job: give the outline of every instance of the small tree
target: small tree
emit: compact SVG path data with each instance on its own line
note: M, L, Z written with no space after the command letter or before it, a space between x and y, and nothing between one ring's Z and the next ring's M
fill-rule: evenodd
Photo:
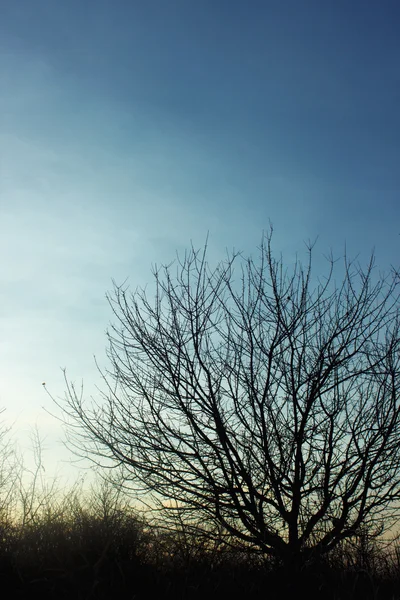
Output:
M11 527L16 501L16 490L15 485L18 479L20 472L18 464L16 448L10 436L11 431L11 427L0 423L0 529ZM0 414L4 413L5 408L1 408ZM0 540L1 538L1 530L0 532Z
M400 392L399 276L394 273L387 277L375 272L373 257L365 269L345 258L340 284L334 279L335 263L331 257L326 278L313 281L311 271L312 245L308 246L308 262L304 268L298 259L290 271L272 255L271 232L263 238L258 262L234 253L212 270L206 261L206 250L192 250L175 264L154 270L155 299L151 302L143 289L130 294L126 286L116 286L109 301L117 321L108 333L111 370L103 375L108 388L99 404L87 405L73 384L67 384L66 402L61 402L78 450L87 449L94 460L109 459L124 469L126 481L168 512L179 511L179 520L204 533L225 531L229 536L291 565L298 565L330 551L339 541L356 535L362 525L376 535L393 526L399 514L400 482Z

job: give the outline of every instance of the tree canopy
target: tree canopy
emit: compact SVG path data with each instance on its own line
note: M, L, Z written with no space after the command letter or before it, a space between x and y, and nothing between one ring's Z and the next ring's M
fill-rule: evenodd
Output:
M344 257L340 279L336 279L337 263L329 257L326 275L317 279L312 272L313 247L309 244L306 265L297 260L289 269L272 254L272 232L264 235L257 260L234 252L212 269L207 262L207 247L191 250L172 264L153 270L156 293L151 299L142 288L131 293L126 285L116 285L109 299L116 321L108 331L110 368L104 375L107 388L96 403L85 402L83 393L70 383L62 406L75 446L101 463L103 459L123 468L125 481L170 514L179 513L179 519L188 526L211 536L216 528L232 538L288 563L326 554L343 539L352 537L364 526L375 536L394 525L399 515L400 483L400 388L399 276L393 271L385 276L376 270L373 255L365 268Z

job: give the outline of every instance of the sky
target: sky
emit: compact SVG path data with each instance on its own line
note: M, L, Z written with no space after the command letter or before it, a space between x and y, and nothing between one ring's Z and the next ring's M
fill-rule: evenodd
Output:
M331 249L339 257L345 248L363 259L375 248L378 265L384 270L399 264L400 235L400 37L400 6L397 0L376 2L360 0L145 0L0 0L0 407L5 407L4 422L13 423L24 441L34 424L38 424L50 469L68 458L59 441L62 435L58 422L45 412L54 408L41 382L56 398L64 395L63 367L74 382L84 381L88 395L95 394L99 379L93 357L106 367L106 330L112 318L105 294L127 278L133 289L151 282L151 265L169 262L191 244L202 246L209 232L209 254L214 261L224 257L226 248L254 252L270 222L274 225L274 249L290 261L306 240L317 238L316 261Z

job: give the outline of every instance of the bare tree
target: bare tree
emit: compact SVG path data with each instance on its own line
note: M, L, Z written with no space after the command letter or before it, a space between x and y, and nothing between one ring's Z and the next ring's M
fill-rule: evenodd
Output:
M19 472L17 468L17 457L15 445L10 435L12 427L1 424L0 427L0 539L1 537L1 530L10 526L16 501L15 485ZM0 414L4 413L5 408L1 408Z
M245 259L236 251L212 270L206 261L206 245L200 252L193 248L174 264L154 270L155 298L150 301L144 289L131 293L126 286L116 286L109 300L117 321L108 334L112 369L103 375L108 387L98 403L86 404L82 392L69 382L65 401L60 402L78 450L87 449L95 461L109 460L123 468L127 482L167 511L179 511L179 520L204 532L222 531L246 545L295 566L329 551L342 540L356 535L362 525L376 536L393 526L399 516L400 480L400 384L399 277L394 272L385 276L375 270L373 256L365 269L345 257L339 283L334 279L338 265L330 256L326 278L313 279L311 268L313 247L310 243L305 267L298 259L290 270L272 254L271 232L263 237L258 260Z

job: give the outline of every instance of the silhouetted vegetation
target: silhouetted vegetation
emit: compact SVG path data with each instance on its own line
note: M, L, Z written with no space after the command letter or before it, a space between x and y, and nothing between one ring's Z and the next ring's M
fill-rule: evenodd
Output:
M285 565L261 552L256 552L215 531L212 538L201 536L186 528L179 519L166 529L156 522L151 522L131 504L121 488L99 477L88 489L81 480L67 490L60 490L57 483L40 477L43 465L39 439L36 434L34 441L36 468L28 472L11 451L7 456L14 468L14 479L2 477L0 491L2 509L0 515L0 587L4 598L54 600L64 599L83 600L105 600L111 598L129 600L156 597L171 599L231 598L236 599L264 597L274 599L293 598L304 592L307 598L381 600L393 600L400 597L400 547L394 543L387 545L378 542L365 530L352 540L345 540L327 557L294 575L288 573Z
M85 496L79 486L38 510L33 519L24 522L23 515L2 525L0 548L0 585L4 598L23 599L27 598L90 600L118 599L127 600L156 597L172 599L233 598L267 598L276 599L297 597L303 592L307 598L342 600L394 599L400 597L400 553L398 547L382 548L365 534L352 541L338 545L330 555L294 577L289 576L285 567L260 553L252 552L216 541L212 544L180 530L168 531L152 526L127 504L123 505L121 496L111 487L104 484Z
M326 276L315 278L312 272L312 245L308 245L308 261L304 267L297 259L289 270L271 251L271 232L262 240L258 260L244 259L236 252L211 270L206 259L207 249L192 250L176 263L154 270L155 298L150 301L144 289L131 294L126 287L116 286L110 303L117 321L109 333L110 370L103 376L107 388L97 401L86 403L83 392L67 382L67 399L59 401L75 451L103 464L120 467L123 483L147 502L173 531L178 521L182 530L214 542L221 538L224 545L233 544L282 564L292 577L322 560L345 541L359 538L366 529L370 538L378 538L397 523L400 515L400 333L399 274L394 271L386 275L376 271L373 256L365 269L345 256L338 278L338 262L329 256Z
M291 273L272 254L268 235L260 248L260 264L247 260L234 278L237 253L210 271L205 254L191 250L179 264L175 279L169 266L155 272L156 296L152 305L142 290L128 297L127 290L116 286L112 305L120 324L109 333L112 370L103 378L108 387L100 405L88 406L72 384L68 384L64 414L76 452L112 469L99 471L99 480L88 492L81 482L64 492L43 475L40 435L34 434L35 467L28 473L0 431L0 586L6 597L85 600L169 598L174 599L323 598L327 600L393 600L400 597L400 546L387 540L399 518L400 482L400 351L399 275L393 271L388 277L375 273L372 258L366 270L345 259L342 283L335 283L333 258L327 278L312 285L310 245L308 267L296 262Z

